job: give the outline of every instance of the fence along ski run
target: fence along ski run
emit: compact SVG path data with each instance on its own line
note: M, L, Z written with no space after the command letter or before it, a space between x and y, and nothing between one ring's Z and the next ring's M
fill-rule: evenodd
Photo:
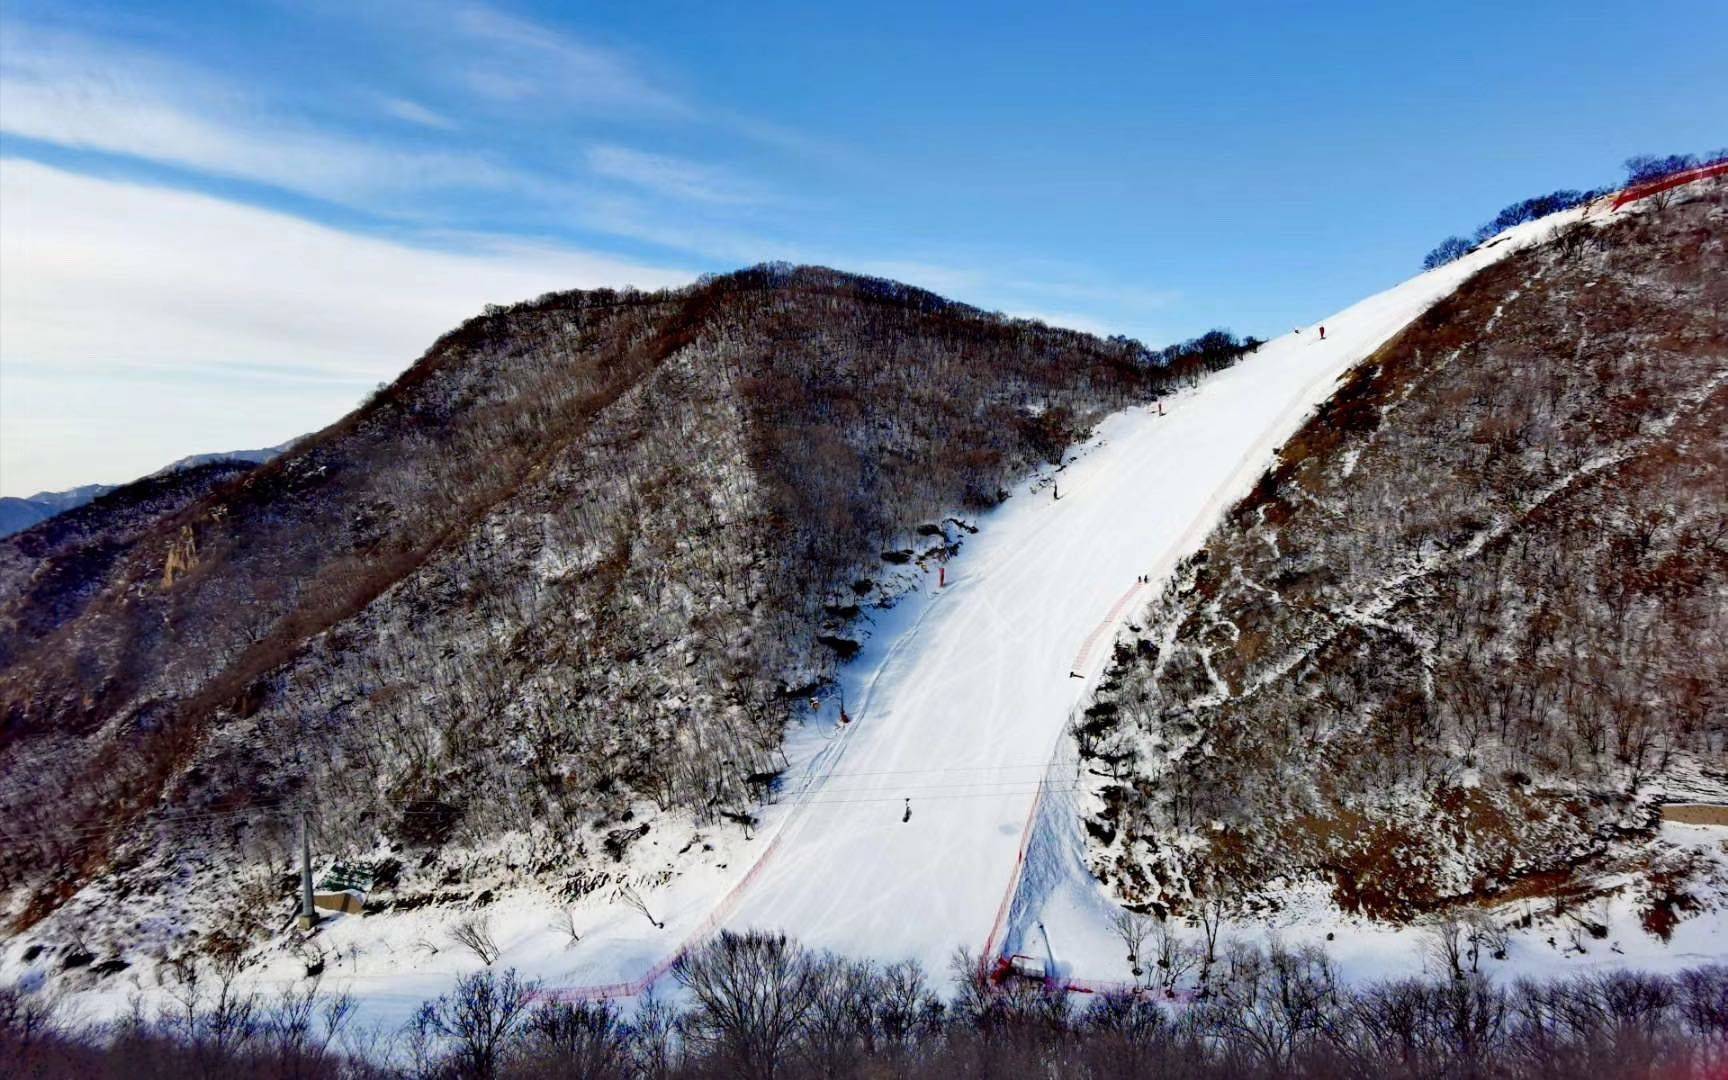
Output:
M1612 202L1612 209L1617 210L1625 205L1674 188L1702 180L1728 175L1728 159L1673 174L1641 184L1630 186L1617 194Z

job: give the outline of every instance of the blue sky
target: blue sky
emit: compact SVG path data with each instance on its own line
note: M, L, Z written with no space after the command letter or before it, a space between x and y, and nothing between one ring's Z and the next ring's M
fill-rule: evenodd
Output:
M650 287L766 259L810 261L901 278L983 306L1160 344L1219 324L1264 336L1309 322L1409 275L1431 244L1532 193L1612 181L1630 153L1704 151L1728 143L1728 84L1720 70L1728 7L1719 3L1358 5L950 5L394 3L8 3L0 36L0 494L130 478L186 453L269 444L331 421L466 313L550 288L629 282Z

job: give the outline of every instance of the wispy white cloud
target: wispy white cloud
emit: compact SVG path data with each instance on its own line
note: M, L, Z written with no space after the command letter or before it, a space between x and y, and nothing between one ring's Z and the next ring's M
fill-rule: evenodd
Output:
M1140 330L1175 294L1099 276L1083 266L1022 260L953 243L919 250L873 232L861 243L840 206L815 215L801 193L698 159L837 161L790 130L751 120L689 94L630 54L481 4L455 2L416 14L380 5L329 7L331 17L361 19L396 62L376 69L413 72L392 86L352 78L331 92L354 117L289 80L228 82L187 59L7 20L0 35L0 132L169 165L208 178L236 178L348 205L419 228L420 246L361 236L208 197L88 178L15 160L2 166L0 341L6 363L0 453L8 492L132 476L189 452L272 442L331 420L351 405L359 387L393 373L431 339L488 300L511 300L554 288L630 282L650 288L684 275L577 250L462 233L462 222L493 214L517 228L575 229L709 270L769 260L822 263L906 281L969 302L1099 332ZM261 382L299 390L271 400L268 431L243 407ZM107 401L104 421L83 406Z
M606 196L578 178L502 164L467 148L474 142L451 134L453 119L404 95L380 95L374 102L382 111L438 133L431 149L312 127L221 79L150 51L9 21L0 52L0 131L69 148L95 150L179 167L211 177L242 179L398 217L415 217L421 194L507 191L524 220L540 214L585 224L593 231L728 261L797 257L782 243L769 243L713 216L763 201L765 190L723 168L612 144L595 145L586 155L591 178L629 185L639 193L713 212L697 221L673 206L650 207L615 192ZM669 100L624 71L621 64L551 33L542 41L533 25L470 5L447 20L501 46L588 57L588 70L607 85L588 89L603 96L628 93L655 103Z
M385 113L398 119L424 127L445 131L454 130L458 125L448 117L412 100L396 97L383 99L381 106Z
M1169 308L1181 300L1181 290L1152 287L1129 281L1098 279L1096 273L1085 267L1061 263L1028 266L1023 273L1009 275L1002 281L1005 287L1069 303L1099 304L1145 311Z
M773 260L817 264L892 279L984 308L1104 336L1124 333L1154 344L1166 338L1165 331L1152 325L1153 315L1171 306L1180 294L1127 281L1105 279L1081 264L1009 259L999 254L953 250L947 258L925 252L893 258L818 241L790 240L766 232L705 220L699 215L672 213L625 196L584 199L577 219L586 229L697 256L729 267Z
M1007 313L1018 318L1035 320L1050 326L1075 330L1098 336L1108 336L1116 331L1097 318L1083 314L1030 310L1013 310Z
M1161 339L1163 332L1149 325L1152 316L1176 303L1181 293L1127 281L1103 278L1086 265L1054 260L1029 260L959 250L950 252L952 262L926 258L864 259L848 264L851 268L930 289L947 296L1012 315L1102 336L1124 333L1152 343Z
M976 267L967 268L932 261L903 258L891 259L863 259L842 268L913 285L956 299L967 299L972 302L989 290L991 284L988 274Z
M698 215L673 212L661 207L650 207L634 197L613 195L584 199L576 210L575 222L586 230L645 243L660 248L691 254L725 265L743 265L766 261L817 262L823 257L812 247L726 222L716 222Z
M715 204L744 204L762 201L763 195L756 187L720 168L666 155L646 153L619 146L602 144L590 147L587 153L588 167L597 175L624 182L657 194L676 199Z
M429 149L424 139L401 142L309 124L289 108L173 58L129 46L8 19L0 44L0 132L66 147L127 156L225 178L247 180L350 205L400 210L400 195L436 191L506 191L523 197L522 207L557 206L562 213L586 192L546 161L536 167L494 154L468 123L404 94L383 93L374 98L378 111L441 136ZM457 71L468 87L495 103L546 98L546 107L602 104L690 119L692 106L639 73L621 56L480 4L452 7L425 39L430 56L462 57L428 67ZM586 151L589 173L660 197L716 207L738 207L765 202L766 189L726 168L604 142Z
M673 73L661 70L644 58L616 45L598 42L543 21L512 13L490 4L460 0L434 0L429 4L373 3L367 10L400 28L409 26L414 48L426 57L428 70L440 74L484 103L516 108L526 104L635 121L697 123L775 152L837 164L852 160L842 144L696 97ZM350 6L335 9L343 19L353 17Z
M82 176L18 159L0 159L0 346L0 481L8 494L135 477L185 453L270 442L329 423L353 405L364 387L397 374L440 334L490 302L511 302L556 289L631 284L650 289L689 280L690 272L640 264L590 252L488 236L452 236L446 249L428 249L348 233L206 196Z
M200 72L145 52L8 22L0 58L0 131L65 147L103 151L196 170L216 176L255 181L334 201L362 201L386 194L442 188L517 188L530 179L471 153L387 148L372 141L305 127Z
M462 39L468 84L480 94L510 103L540 98L576 105L680 115L692 113L692 106L621 51L600 46L541 23L479 3L454 4L443 24Z

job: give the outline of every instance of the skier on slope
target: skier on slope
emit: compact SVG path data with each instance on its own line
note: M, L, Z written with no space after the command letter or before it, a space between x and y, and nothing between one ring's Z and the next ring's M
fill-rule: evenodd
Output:
M1318 329L1319 329L1319 339L1323 341L1325 338L1325 329L1324 325L1320 325Z
M911 814L910 811L910 801L908 796L905 801L905 807L902 819L903 823L909 822Z

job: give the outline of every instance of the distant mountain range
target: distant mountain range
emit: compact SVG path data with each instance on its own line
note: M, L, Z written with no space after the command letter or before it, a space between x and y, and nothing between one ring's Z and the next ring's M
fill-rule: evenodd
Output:
M12 535L66 511L85 505L121 486L112 484L90 484L56 492L40 492L26 498L0 497L0 537ZM290 447L296 439L268 448L193 455L180 459L149 475L155 477L208 464L223 462L241 462L261 464L272 459Z

